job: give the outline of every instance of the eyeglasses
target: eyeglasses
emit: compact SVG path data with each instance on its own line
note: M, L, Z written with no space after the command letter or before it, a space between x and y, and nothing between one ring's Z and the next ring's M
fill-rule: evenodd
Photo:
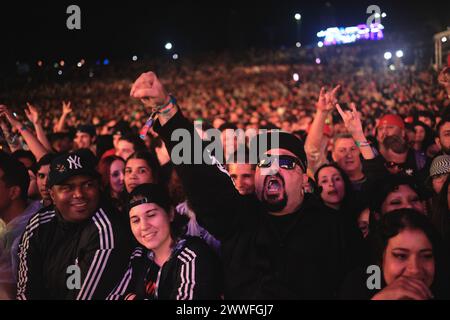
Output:
M405 164L403 163L397 163L392 161L389 161L385 162L385 167L388 169L399 168L397 169L403 170L405 168Z
M297 158L289 155L285 155L275 156L267 155L267 157L263 159L260 160L257 165L260 168L270 168L274 159L276 159L280 168L288 170L293 170L296 166L297 165L301 167L304 172L305 170L303 163Z

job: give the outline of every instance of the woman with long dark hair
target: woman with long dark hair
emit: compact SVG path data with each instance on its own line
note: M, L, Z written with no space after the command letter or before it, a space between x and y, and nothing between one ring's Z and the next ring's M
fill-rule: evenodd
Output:
M369 241L371 249L371 265L367 266L365 270L358 270L349 274L341 290L341 299L402 300L415 300L448 299L449 295L449 284L447 260L443 250L441 237L427 217L421 213L412 209L400 209L388 213L384 215L369 236Z
M318 168L314 177L317 187L317 194L322 202L326 207L335 211L344 212L348 215L353 215L350 198L352 190L351 182L345 172L335 164L325 164Z

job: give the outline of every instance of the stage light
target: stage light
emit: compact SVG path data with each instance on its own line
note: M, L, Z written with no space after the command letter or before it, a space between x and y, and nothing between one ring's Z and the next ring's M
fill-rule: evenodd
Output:
M296 21L297 19L297 21L301 20L301 14L297 13L296 13L294 17Z
M55 62L53 66L55 67L53 68L58 68L59 64Z
M60 76L63 74L62 70L59 70L58 72L58 76L59 74Z
M447 36L446 38L445 36L441 38L441 42L443 43L447 42Z
M60 64L61 67L64 67L65 63L64 59L63 61L62 59L59 64Z
M382 18L386 18L387 16L387 15L384 11L381 16Z
M299 42L297 42L296 45L297 48L300 48L301 47L301 43Z
M398 58L402 58L404 55L403 51L402 50L398 50L397 52L396 50L396 55Z
M173 45L169 42L165 44L165 49L167 50L171 50L173 47Z
M319 42L318 43L318 47L320 48L324 46L322 45L324 45L322 41L321 41Z
M380 13L375 13L375 18L380 18L381 17Z
M179 58L178 54L174 53L176 54L173 54L172 58L175 60L177 60Z
M91 70L89 73L89 77L92 78L94 77L94 74Z
M77 67L81 68L82 67L82 63L80 62L78 62L77 65Z
M390 70L395 71L396 70L395 65L390 65L389 68Z
M319 58L316 59L316 64L321 64L321 59Z
M138 59L138 57L136 55L132 57L133 62L134 61L137 61Z
M294 73L293 76L293 80L296 82L300 81L299 80L299 75L296 73Z
M37 63L38 66L41 67L43 66L43 61L39 60Z
M105 65L109 65L110 62L109 59L104 59L103 64Z
M392 53L390 52L385 52L384 57L385 60L388 60L392 58Z

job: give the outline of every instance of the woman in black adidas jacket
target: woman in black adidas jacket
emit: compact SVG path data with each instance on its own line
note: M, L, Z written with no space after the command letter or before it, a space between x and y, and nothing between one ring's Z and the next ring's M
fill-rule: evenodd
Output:
M180 236L187 221L185 217L175 215L175 211L171 205L167 192L160 186L153 184L144 184L134 189L130 196L129 207L130 223L133 234L140 245L132 253L127 271L107 299L114 300L151 300L155 299L168 300L219 299L221 292L220 287L221 277L218 258L201 238Z

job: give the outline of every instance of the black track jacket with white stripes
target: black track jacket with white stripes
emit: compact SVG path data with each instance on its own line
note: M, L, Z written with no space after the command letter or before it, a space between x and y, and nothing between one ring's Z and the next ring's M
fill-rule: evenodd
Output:
M31 218L26 228L19 246L19 259L17 293L17 299L22 300L29 299L50 300L96 300L105 299L114 287L126 269L132 246L131 235L123 221L115 211L102 206L95 212L91 218L79 223L72 223L65 221L52 205L41 210Z
M143 247L137 247L131 255L128 268L124 275L107 299L112 300L152 300L156 299L163 300L214 300L219 299L221 292L222 274L219 259L209 246L200 238L187 236L177 242L168 261L160 268L154 261L152 252Z
M225 276L225 299L330 299L335 298L346 273L358 265L362 238L356 224L351 228L340 216L324 210L310 199L305 199L300 209L286 216L276 217L271 215L256 201L250 203L238 193L228 173L220 164L212 165L194 163L193 158L202 158L208 151L198 150L198 144L202 143L192 124L179 112L162 127L157 120L154 129L164 141L171 156L182 155L195 164L181 164L175 166L193 210L197 214L198 223L221 242ZM186 145L191 150L184 150ZM172 132L177 138L173 140Z

